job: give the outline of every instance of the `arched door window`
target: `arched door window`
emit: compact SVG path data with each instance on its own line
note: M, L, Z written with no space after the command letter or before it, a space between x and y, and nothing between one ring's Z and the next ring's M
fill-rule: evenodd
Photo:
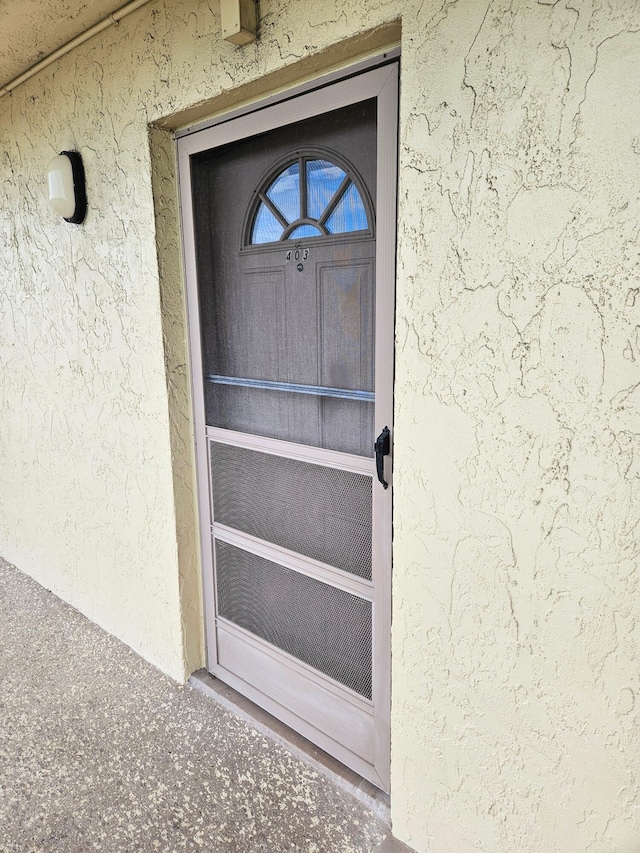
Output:
M270 171L255 195L248 218L249 226L246 230L248 245L257 245L287 240L361 232L372 234L372 208L361 180L346 162L328 152L308 151L296 153L295 159L290 157Z

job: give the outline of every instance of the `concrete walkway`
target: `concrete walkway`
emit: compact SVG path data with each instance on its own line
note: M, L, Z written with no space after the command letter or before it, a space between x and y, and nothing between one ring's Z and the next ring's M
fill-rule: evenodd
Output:
M0 558L0 853L116 851L192 851L254 853L366 853L408 850L391 838L387 821L300 758L203 693L175 684L128 648Z

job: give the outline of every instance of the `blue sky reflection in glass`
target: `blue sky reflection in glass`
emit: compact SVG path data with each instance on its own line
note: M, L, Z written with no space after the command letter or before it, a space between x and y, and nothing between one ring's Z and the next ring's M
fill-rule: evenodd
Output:
M296 162L285 169L271 184L267 190L266 194L288 222L293 222L300 217L300 188L299 163Z
M262 202L258 209L254 223L252 234L252 243L260 243L273 242L279 240L282 234L283 229L282 225L269 209Z
M328 232L332 234L362 230L367 228L367 222L366 213L359 193L354 184L351 183L346 190L335 208L327 220L326 225Z
M261 200L257 208L251 232L251 244L271 243L285 239L297 239L366 230L368 226L367 216L360 192L342 168L327 160L301 157L298 161L288 166L270 183L265 192L260 193ZM301 203L300 170L301 166L305 169L306 207L306 217L302 217Z
M315 226L307 223L303 223L295 228L288 237L288 239L294 239L308 237L322 236L323 232Z
M336 165L326 160L312 160L306 162L307 186L307 214L309 218L319 219L346 176L345 172Z

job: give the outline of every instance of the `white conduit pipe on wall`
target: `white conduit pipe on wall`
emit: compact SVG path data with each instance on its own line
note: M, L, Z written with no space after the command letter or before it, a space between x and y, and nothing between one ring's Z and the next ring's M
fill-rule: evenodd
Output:
M102 31L115 24L128 15L150 2L152 0L133 0L128 3L68 42L31 67L31 68L0 88L0 97L11 94L14 89L34 76L51 64Z

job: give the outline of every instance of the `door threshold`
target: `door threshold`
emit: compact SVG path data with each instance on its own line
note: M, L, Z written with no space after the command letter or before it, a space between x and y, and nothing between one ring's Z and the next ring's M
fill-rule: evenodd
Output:
M332 781L336 786L350 794L371 810L375 815L390 825L390 799L387 794L283 723L269 713L204 669L200 669L192 674L187 683L192 688L208 696L238 716L258 731L285 747L306 764Z

